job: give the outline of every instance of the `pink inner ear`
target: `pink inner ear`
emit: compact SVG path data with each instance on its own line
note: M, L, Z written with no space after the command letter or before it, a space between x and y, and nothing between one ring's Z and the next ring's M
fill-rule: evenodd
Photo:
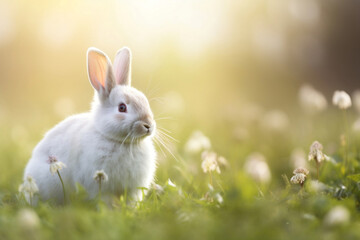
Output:
M93 51L89 53L88 60L89 77L94 87L98 90L99 90L99 84L101 84L104 88L105 86L106 76L107 60L105 56Z
M130 68L131 54L129 49L125 47L118 52L115 58L114 65L114 71L117 84L122 85L130 85Z

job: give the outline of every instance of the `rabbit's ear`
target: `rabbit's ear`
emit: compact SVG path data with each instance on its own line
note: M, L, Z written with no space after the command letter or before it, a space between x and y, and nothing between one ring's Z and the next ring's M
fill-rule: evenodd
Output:
M116 83L120 85L126 85L130 86L131 84L131 52L129 48L128 47L124 47L118 51L115 58L114 63L114 68Z
M100 93L109 93L115 84L111 63L108 57L103 52L98 49L92 47L87 50L87 61L88 75L90 82L94 88Z

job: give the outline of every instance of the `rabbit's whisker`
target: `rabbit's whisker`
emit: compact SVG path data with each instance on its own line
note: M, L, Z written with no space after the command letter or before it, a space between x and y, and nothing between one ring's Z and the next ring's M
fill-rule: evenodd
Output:
M159 127L156 128L164 131L165 131L170 134L172 133L172 132L162 127L157 126Z
M171 136L160 129L158 129L158 133L163 136L169 138L174 141L178 143L179 143L179 141Z
M159 142L172 156L176 161L179 161L175 155L174 155L170 149L165 143L161 136L157 134L155 137L156 137Z
M133 159L134 156L133 153L133 146L134 138L132 135L130 145L130 153Z
M155 121L160 120L176 120L174 118L170 117L162 117L154 119Z
M156 138L154 138L154 141L161 151L164 157L166 158L166 155L161 144L160 144Z
M148 102L157 101L160 103L164 103L164 99L161 97L155 97L148 100L150 101Z
M145 89L147 90L145 91L147 96L150 97L154 95L158 95L157 94L159 91L160 90L159 83L156 83L156 85L150 89L149 88Z
M124 139L121 144L121 148L122 147L124 143L131 134L132 132L131 130Z

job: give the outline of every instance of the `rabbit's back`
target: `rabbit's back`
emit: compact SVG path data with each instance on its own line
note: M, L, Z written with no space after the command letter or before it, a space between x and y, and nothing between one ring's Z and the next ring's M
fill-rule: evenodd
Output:
M35 148L32 154L32 159L42 162L46 162L50 156L57 156L58 160L63 162L66 164L71 164L67 161L70 159L72 151L69 151L69 149L74 148L78 143L78 139L81 135L89 126L90 113L84 113L71 116L67 118L58 124L47 132L44 137ZM43 159L44 155L47 156Z
M41 197L44 199L55 198L62 198L62 188L58 176L52 176L50 172L50 165L48 161L50 157L55 157L60 161L66 164L67 168L62 170L61 174L65 183L69 188L73 188L75 186L71 183L72 177L69 168L74 164L71 162L76 156L78 151L77 146L79 146L78 140L81 135L88 126L90 113L85 113L83 114L73 115L64 120L47 132L42 140L38 144L33 151L32 156L25 169L24 179L28 175L32 176L38 185Z

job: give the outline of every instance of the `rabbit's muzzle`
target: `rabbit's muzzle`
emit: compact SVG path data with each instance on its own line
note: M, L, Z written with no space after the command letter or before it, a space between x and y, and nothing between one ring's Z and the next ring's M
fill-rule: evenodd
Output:
M144 121L145 120L140 120L136 122L135 121L133 128L134 137L139 138L149 136L152 134L155 128L155 123L152 121L148 120Z

